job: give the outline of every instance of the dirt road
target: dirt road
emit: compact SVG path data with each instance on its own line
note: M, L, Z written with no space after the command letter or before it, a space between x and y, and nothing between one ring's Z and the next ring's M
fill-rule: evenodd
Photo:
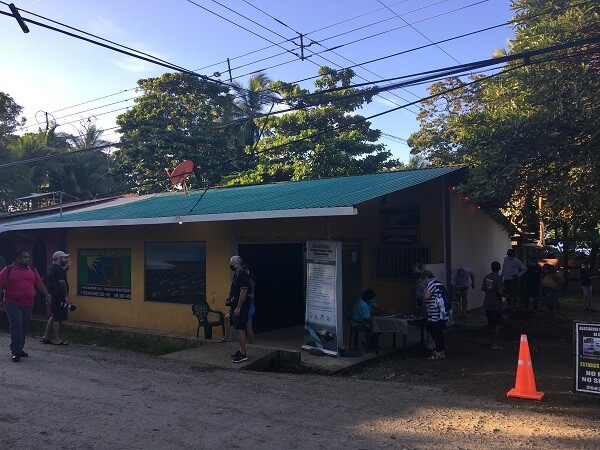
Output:
M31 338L27 349L31 356L18 363L11 362L8 353L9 337L3 332L0 336L0 349L5 349L0 362L2 406L0 412L0 448L124 448L133 449L218 448L338 448L365 449L390 447L411 449L440 448L598 448L600 437L598 417L564 417L527 411L493 400L449 393L443 388L420 386L416 383L389 383L348 378L216 370L206 367L195 367L131 352L72 344L64 347L43 345Z

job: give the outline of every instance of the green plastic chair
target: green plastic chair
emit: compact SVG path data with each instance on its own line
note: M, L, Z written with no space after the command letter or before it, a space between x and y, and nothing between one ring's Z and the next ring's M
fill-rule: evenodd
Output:
M212 339L212 328L222 326L223 335L225 335L224 315L222 312L211 309L206 301L196 302L191 305L193 315L198 319L197 338L199 337L199 331L202 326L204 329L204 337L209 340ZM211 320L208 318L209 314L216 315L219 319Z

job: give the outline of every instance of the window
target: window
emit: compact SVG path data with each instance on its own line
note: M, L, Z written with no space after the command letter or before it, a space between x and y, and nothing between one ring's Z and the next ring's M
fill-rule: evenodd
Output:
M145 245L145 301L151 301L189 304L193 302L206 299L206 242L153 242Z
M429 259L429 246L418 245L420 246L375 246L373 256L374 262L373 267L375 279L408 279L413 278L413 264L416 262L428 263Z

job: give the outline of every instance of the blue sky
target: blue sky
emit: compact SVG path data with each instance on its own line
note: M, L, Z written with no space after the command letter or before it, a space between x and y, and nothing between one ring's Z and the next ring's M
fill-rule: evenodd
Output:
M215 72L221 73L220 79L228 82L226 58L230 59L233 77L244 83L250 72L263 69L271 79L292 82L314 76L319 66L346 67L506 22L514 15L507 0L193 0L12 0L18 8L79 29L150 54L177 65L212 77ZM23 114L31 132L44 123L45 111L50 112L59 125L58 131L74 132L78 121L93 118L106 130L106 139L119 140L113 129L115 116L132 105L137 79L158 76L169 70L31 24L29 33L24 35L14 19L0 15L0 39L3 43L0 62L0 91L7 93L25 108ZM503 47L514 34L510 27L506 26L356 68L356 83L399 76L489 58L494 48ZM416 114L418 107L414 106L373 119L373 126L388 135L405 139L418 129ZM426 85L405 91L399 90L377 97L359 113L367 117L426 96ZM401 161L408 161L408 147L400 141L384 136L381 140ZM297 32L306 35L305 42L316 41L304 50L308 58L303 61L285 50L297 51ZM22 17L47 22L23 11ZM0 11L9 12L9 7L0 2ZM311 82L302 82L303 87L312 88Z

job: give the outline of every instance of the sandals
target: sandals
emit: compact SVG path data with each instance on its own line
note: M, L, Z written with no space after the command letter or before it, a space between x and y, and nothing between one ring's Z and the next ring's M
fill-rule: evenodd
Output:
M62 340L57 342L52 341L51 343L54 345L69 345L69 342L67 341Z
M52 340L44 338L42 338L40 342L43 344L51 344L53 343Z
M440 352L435 352L427 358L429 359L427 360L434 360L441 359L445 359L445 354L444 354Z
M229 342L229 339L225 337L222 338L217 341L218 343L222 343Z

